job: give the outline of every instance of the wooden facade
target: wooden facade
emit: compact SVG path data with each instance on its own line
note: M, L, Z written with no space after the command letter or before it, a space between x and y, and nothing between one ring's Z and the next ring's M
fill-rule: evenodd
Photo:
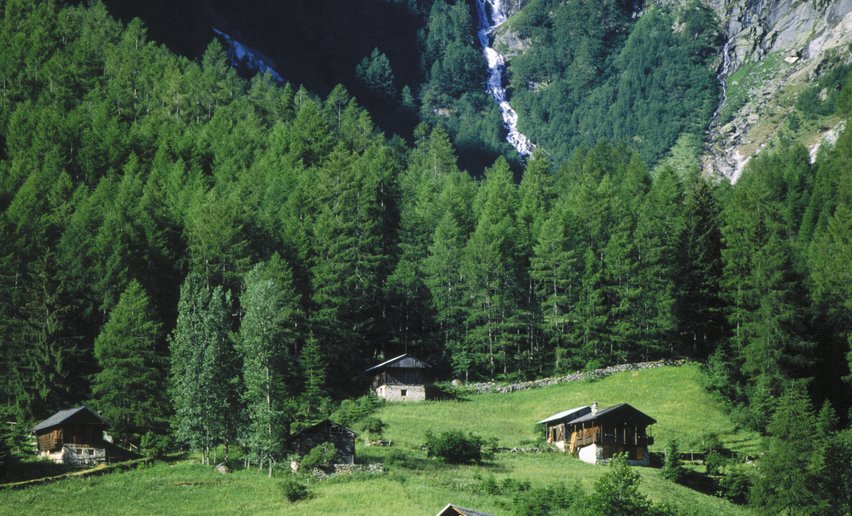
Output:
M372 388L378 397L392 401L418 401L426 399L426 390L430 380L428 371L432 368L428 364L410 355L404 354L369 368L364 372L374 376Z
M34 427L32 432L36 435L39 454L58 463L80 465L99 463L108 460L106 451L108 444L104 439L103 434L108 426L105 420L89 408L82 406L58 412Z
M294 434L287 439L288 447L295 453L302 456L306 455L312 449L322 443L332 443L338 451L334 464L355 464L355 441L357 434L352 430L328 420L326 420Z
M620 404L599 411L595 404L587 407L580 407L550 417L540 422L546 425L546 441L569 453L577 453L580 458L587 462L598 462L612 458L616 454L625 452L629 461L646 464L649 460L647 447L653 443L653 437L648 435L647 427L657 421L627 404Z

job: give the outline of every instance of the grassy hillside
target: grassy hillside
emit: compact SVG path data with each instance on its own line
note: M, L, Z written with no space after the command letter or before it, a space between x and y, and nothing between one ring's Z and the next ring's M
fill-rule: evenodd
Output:
M449 501L502 515L510 512L509 497L489 494L487 486L492 480L499 485L507 479L543 486L562 481L589 491L607 468L586 464L560 453L498 453L492 461L478 466L450 466L426 458L421 447L426 430L460 429L499 439L500 446L508 447L528 444L538 438L534 422L562 409L596 401L602 406L626 401L658 419L654 429L658 449L674 434L683 442L697 439L706 432L718 432L731 449L748 452L757 444L754 435L735 431L717 403L702 390L696 365L678 368L670 367L618 374L595 382L580 382L508 394L471 395L464 400L386 405L376 415L388 424L384 437L395 443L389 448L358 446L358 462L385 462L386 474L379 476L356 474L312 483L313 498L291 506L283 497L279 486L283 471L274 480L252 470L221 475L207 467L188 463L160 464L134 471L87 479L68 480L20 491L0 491L0 514L64 512L97 514L116 513L141 514L179 512L230 513L433 514ZM641 490L657 502L665 502L679 514L744 514L743 508L663 480L655 468L637 468L643 478Z
M376 414L388 425L384 436L403 446L421 445L427 430L439 431L453 429L468 431L499 439L500 446L511 447L528 444L542 436L535 422L560 411L597 401L601 408L619 403L626 402L655 418L658 423L649 429L657 442L651 449L661 450L665 442L675 436L682 444L699 439L703 434L716 433L730 449L746 453L756 452L756 435L735 430L733 424L722 411L722 406L706 393L701 385L698 366L690 365L682 367L664 367L616 374L596 381L570 383L507 394L472 395L457 401L428 402L419 404L390 404Z

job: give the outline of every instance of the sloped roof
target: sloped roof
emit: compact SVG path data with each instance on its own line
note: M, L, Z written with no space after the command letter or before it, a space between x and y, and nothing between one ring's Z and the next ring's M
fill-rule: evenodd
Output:
M425 362L406 353L371 367L363 371L366 373L375 372L385 368L396 366L394 367L415 368L431 368L431 366Z
M590 413L592 408L589 406L580 406L582 407L577 407L560 412L538 422L538 424L543 424L554 421L561 420L571 421Z
M438 512L436 516L493 516L491 514L462 507L449 503L442 510Z
M99 415L84 405L70 409L68 409L59 411L35 426L32 431L35 432L57 426L77 415L85 412L89 413L99 420L104 426L108 426L108 423Z
M626 403L622 403L583 416L577 419L570 421L571 424L579 424L588 422L608 420L616 420L646 425L655 424L656 420L644 413Z
M358 436L358 434L352 430L344 426L338 424L330 420L326 419L314 425L305 428L293 434L286 438L286 441L289 442L302 436L320 428L326 425L333 426L342 429L351 434L353 438Z

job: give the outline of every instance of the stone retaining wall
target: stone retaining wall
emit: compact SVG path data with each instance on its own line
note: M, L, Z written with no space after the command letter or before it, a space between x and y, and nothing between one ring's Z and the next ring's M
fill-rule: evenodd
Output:
M677 360L665 360L617 365L591 371L577 372L563 376L543 378L536 380L506 384L500 384L492 382L468 383L458 389L464 392L473 392L478 394L489 393L505 393L539 388L562 383L599 379L617 373L669 366L683 366L688 362L682 358Z

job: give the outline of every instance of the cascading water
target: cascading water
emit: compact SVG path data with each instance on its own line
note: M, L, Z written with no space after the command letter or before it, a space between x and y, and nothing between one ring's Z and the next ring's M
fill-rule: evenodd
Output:
M283 76L278 72L267 62L271 61L258 51L243 44L231 36L213 26L213 32L224 40L227 45L227 55L233 68L237 69L244 67L254 73L266 73L270 75L272 79L281 84L286 82Z
M727 27L728 38L723 46L722 55L722 65L717 76L721 86L722 94L718 105L713 115L711 123L711 127L720 122L721 112L727 100L727 80L730 73L733 62L731 55L731 48L739 32L749 27L758 16L762 7L763 0L752 0L747 2L745 8L741 13L739 23L740 28L739 31L732 31L729 23Z
M506 62L504 57L491 47L491 35L495 29L507 20L502 0L475 0L478 17L479 27L477 34L487 62L489 75L487 83L489 95L493 97L499 105L504 123L508 131L507 140L517 151L521 156L528 156L534 151L535 145L517 129L518 115L508 102L503 84L503 76Z

